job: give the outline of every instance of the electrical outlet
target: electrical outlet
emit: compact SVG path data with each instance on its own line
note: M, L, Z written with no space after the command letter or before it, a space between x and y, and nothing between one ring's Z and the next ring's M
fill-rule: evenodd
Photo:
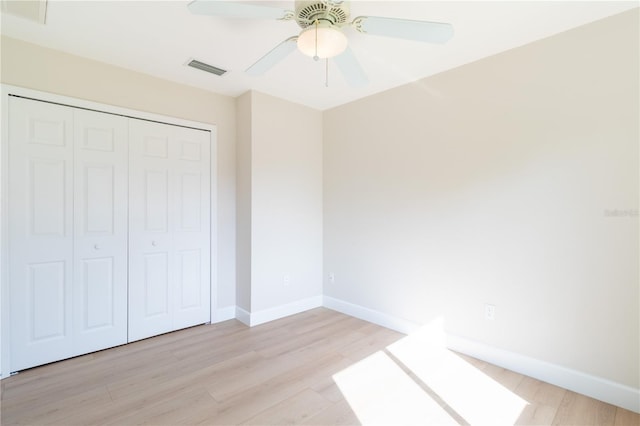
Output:
M485 304L485 319L487 320L494 321L495 319L495 306L491 304Z
M290 277L291 276L287 274L283 276L283 282L284 286L289 286L291 281Z
M333 273L329 273L328 278L330 283L334 283L335 281L335 274Z

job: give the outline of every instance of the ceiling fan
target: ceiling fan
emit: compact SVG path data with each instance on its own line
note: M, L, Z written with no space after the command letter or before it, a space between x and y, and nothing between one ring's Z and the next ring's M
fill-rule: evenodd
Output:
M380 17L360 16L350 20L350 2L341 0L295 0L293 11L259 4L232 1L210 0L194 0L187 6L192 13L206 15L234 18L294 20L301 29L300 33L285 40L249 67L246 71L249 75L262 75L297 48L306 55L312 57L316 60L332 58L350 86L357 87L366 85L368 81L366 75L349 46L347 38L342 29L350 25L359 33L435 43L444 43L453 36L453 27L447 23Z

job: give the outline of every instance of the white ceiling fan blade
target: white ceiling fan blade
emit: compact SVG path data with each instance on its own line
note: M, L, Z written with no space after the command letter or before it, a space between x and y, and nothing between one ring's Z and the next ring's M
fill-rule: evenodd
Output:
M357 88L366 86L369 82L367 77L360 64L350 48L347 46L344 52L333 58L336 64L340 70L349 86Z
M369 17L365 16L356 18L352 23L358 31L363 33L391 37L434 43L443 43L449 40L453 35L453 28L451 24L445 23L378 17Z
M297 48L297 36L294 36L281 43L261 58L247 69L246 73L253 76L262 75L282 60Z
M203 0L195 0L188 4L188 8L192 13L197 14L209 15L236 18L259 19L290 19L292 13L284 9L273 7L244 3L233 1Z

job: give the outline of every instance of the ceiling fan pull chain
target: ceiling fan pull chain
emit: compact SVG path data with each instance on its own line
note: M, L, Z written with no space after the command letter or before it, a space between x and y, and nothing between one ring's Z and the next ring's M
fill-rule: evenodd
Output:
M326 58L325 73L326 73L325 86L325 87L329 87L329 75L328 77L329 71L329 65L328 58Z
M315 23L315 54L313 58L316 62L317 61L319 60L318 51L318 21L316 18Z

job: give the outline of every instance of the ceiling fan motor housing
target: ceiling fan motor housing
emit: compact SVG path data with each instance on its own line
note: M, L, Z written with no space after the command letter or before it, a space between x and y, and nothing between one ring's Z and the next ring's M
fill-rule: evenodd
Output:
M346 1L333 1L329 0L321 1L316 0L312 1L299 0L295 2L295 20L301 28L306 28L313 24L313 22L317 20L330 22L333 25L341 25L348 21L350 12L348 2Z

